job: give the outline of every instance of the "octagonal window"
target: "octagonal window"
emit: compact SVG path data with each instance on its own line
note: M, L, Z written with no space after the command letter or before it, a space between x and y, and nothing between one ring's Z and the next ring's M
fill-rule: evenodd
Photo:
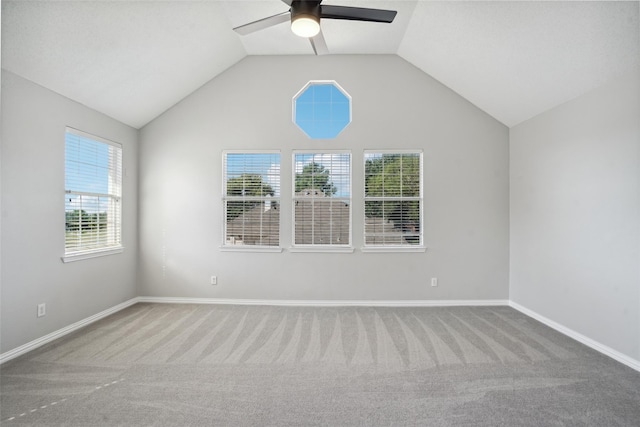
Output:
M310 81L293 97L293 121L300 129L312 139L333 139L351 122L351 98L335 81Z

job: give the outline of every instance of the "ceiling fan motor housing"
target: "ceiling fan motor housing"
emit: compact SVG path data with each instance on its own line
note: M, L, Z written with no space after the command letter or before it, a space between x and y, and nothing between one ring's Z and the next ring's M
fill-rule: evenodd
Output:
M291 4L291 23L300 18L307 18L312 19L318 23L320 19L320 1L293 1Z

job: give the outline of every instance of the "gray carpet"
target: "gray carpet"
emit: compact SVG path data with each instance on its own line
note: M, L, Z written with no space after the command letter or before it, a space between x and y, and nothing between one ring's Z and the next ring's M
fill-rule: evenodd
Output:
M1 366L1 425L144 426L277 426L290 425L375 426L382 425L461 426L640 426L640 374L592 350L507 307L403 308L341 307L337 308L138 304Z

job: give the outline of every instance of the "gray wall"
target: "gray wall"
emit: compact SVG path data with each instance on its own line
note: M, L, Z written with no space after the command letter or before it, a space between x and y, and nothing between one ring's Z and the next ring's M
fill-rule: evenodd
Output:
M320 300L363 299L370 300L441 299L508 299L508 129L444 86L396 56L337 56L317 57L299 56L245 58L141 130L140 143L140 222L139 295L146 296ZM221 157L223 149L281 149L282 159L282 244L286 249L291 243L291 202L285 197L291 193L291 154L293 149L350 149L353 157L353 241L357 251L353 254L295 253L231 253L218 250L222 242ZM362 245L363 207L356 197L363 194L363 149L423 148L425 164L425 238L428 249L425 253L379 254L359 252ZM353 98L353 123L334 140L309 140L291 121L291 98L311 79L335 79ZM430 277L439 277L439 288L429 287ZM218 286L209 285L209 275L218 275Z
M2 71L1 222L1 352L7 351L139 295L148 296L318 300L509 299L638 361L640 356L640 74L634 73L517 126L510 131L442 85L396 56L357 56L289 57L247 57L141 130L139 184L137 131L10 73ZM221 156L223 149L280 149L282 153L282 196L290 195L292 149L351 149L353 156L353 254L290 253L286 250L291 240L291 202L282 197L282 253L231 253L218 250L222 241ZM64 126L71 126L124 144L124 254L64 264L60 260L64 246ZM362 204L356 199L363 189L363 149L419 148L425 151L425 253L391 254L362 253ZM354 122L334 141L310 141L291 121L291 97L310 79L336 79L353 97ZM36 304L47 302L47 317L36 318ZM218 275L219 286L208 285L210 274ZM439 277L440 287L430 288L429 278Z
M636 72L512 128L510 134L511 215L510 300L630 357L640 361L640 74Z
M137 218L137 130L133 129L13 74L2 70L2 180L2 203L1 234L2 256L1 279L1 352L5 352L109 308L136 296ZM123 159L126 172L123 185L123 242L126 250L121 254L63 264L61 260L64 250L64 164L65 126L70 126L123 144ZM46 303L47 315L40 318L36 317L38 303Z

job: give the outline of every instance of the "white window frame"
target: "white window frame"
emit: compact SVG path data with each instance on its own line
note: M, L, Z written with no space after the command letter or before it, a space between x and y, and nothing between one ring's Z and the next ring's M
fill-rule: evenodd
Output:
M350 94L334 80L311 80L294 95L292 102L292 121L300 131L302 131L309 139L314 140L326 139L327 138L319 138L310 136L307 131L297 122L297 101L304 92L312 86L325 85L331 85L341 92L349 102L348 122L336 135L328 139L334 139L343 132L352 122L353 106L353 100Z
M64 255L61 259L65 263L103 256L115 254L123 252L124 248L122 241L122 191L124 184L123 151L122 144L85 132L69 127L65 127L65 199L70 195L107 198L110 206L107 211L116 213L113 217L108 216L108 224L107 229L113 231L107 234L113 234L108 238L112 243L107 243L102 247L90 249L70 251L67 250L66 227L66 201L65 204L65 242ZM66 179L67 175L66 166L67 160L66 151L67 137L69 134L96 142L108 145L116 149L110 152L110 156L116 156L115 160L111 157L109 163L115 166L109 170L108 183L109 189L107 193L92 193L84 191L70 190L66 188Z
M318 149L316 150L293 150L292 155L291 191L292 197L291 245L289 249L290 252L351 253L354 251L353 242L353 225L352 221L353 215L353 156L351 150L328 150ZM305 155L303 154L324 155L331 155L336 154L349 156L349 197L336 197L335 200L339 200L346 201L349 205L349 244L295 244L296 237L295 233L296 223L295 211L297 198L295 189L296 169L296 155Z
M380 150L370 149L372 150L364 150L363 157L363 191L362 196L363 204L362 208L363 216L363 245L360 250L364 252L426 252L426 247L424 241L424 230L425 226L424 221L424 170L423 151L419 149L414 150L410 149L392 150L388 149ZM366 244L366 200L377 199L382 201L389 200L406 200L410 201L412 200L419 201L419 215L420 227L419 236L420 240L419 244L414 245L408 244L397 245L371 244ZM419 155L419 170L420 174L419 181L419 197L409 197L411 198L399 197L388 198L386 197L379 197L371 198L366 196L366 166L367 154L380 154L384 155L393 154L406 154Z
M227 196L227 154L278 154L280 157L280 169L282 165L282 155L280 150L224 150L222 153L222 217L222 244L219 250L229 252L282 252L282 211L279 212L278 227L278 246L258 245L231 245L227 243L227 218L226 202L230 200L246 200ZM251 196L252 200L266 201L277 203L281 208L281 200L282 194L278 197ZM282 182L282 174L280 171L280 182ZM282 186L280 186L280 193L282 190Z

